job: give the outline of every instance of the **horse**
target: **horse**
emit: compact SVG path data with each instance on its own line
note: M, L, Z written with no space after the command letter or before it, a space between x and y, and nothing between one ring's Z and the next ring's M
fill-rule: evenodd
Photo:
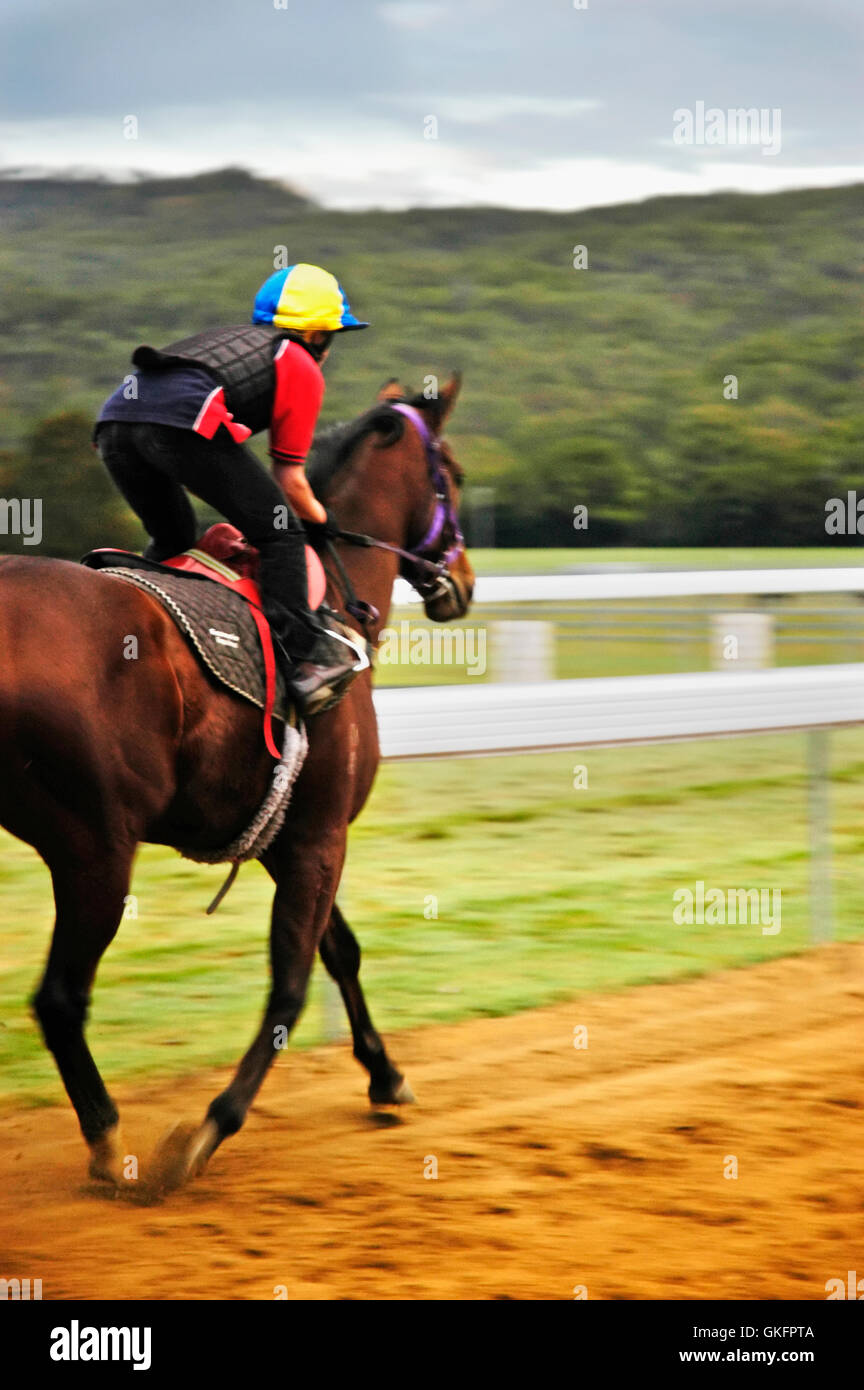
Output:
M260 711L212 681L167 613L151 595L94 569L47 557L7 557L0 564L0 756L6 770L0 788L0 825L37 850L51 874L56 915L45 971L32 1002L45 1044L53 1055L89 1152L89 1174L98 1181L121 1187L123 1150L118 1114L84 1037L97 963L120 927L137 846L143 842L208 851L229 845L250 822L268 790L274 762L262 739ZM212 1101L201 1123L180 1128L158 1164L162 1189L172 1189L200 1173L221 1142L239 1131L279 1046L283 1046L302 1009L316 953L338 986L350 1021L354 1056L369 1075L368 1098L376 1106L408 1104L413 1094L372 1022L359 978L360 946L335 900L346 853L347 831L369 796L380 757L370 668L357 677L338 705L308 721L308 750L282 828L260 859L274 883L269 940L271 979L261 1024L227 1088ZM308 472L313 489L357 544L338 543L339 576L329 575L327 603L338 609L346 583L372 607L364 618L373 647L386 620L397 573L415 584L431 621L463 617L471 603L475 577L457 525L463 473L441 433L460 390L455 374L433 399L407 398L392 381L360 419L329 432L312 451ZM137 659L127 659L130 635L137 637Z

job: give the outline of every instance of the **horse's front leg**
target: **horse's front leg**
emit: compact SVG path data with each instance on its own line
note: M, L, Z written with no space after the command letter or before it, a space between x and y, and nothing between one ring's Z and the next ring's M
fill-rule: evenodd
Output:
M359 979L361 955L359 944L338 906L334 901L329 922L320 943L320 955L327 969L338 986L346 1008L352 1032L354 1056L370 1075L369 1097L372 1105L395 1105L414 1102L414 1095L406 1079L389 1058L384 1042L373 1025Z
M284 1047L305 1002L308 982L318 946L328 922L344 860L345 832L326 841L297 842L269 851L264 863L276 881L270 933L271 988L261 1025L228 1088L213 1100L202 1125L192 1130L182 1125L171 1133L156 1161L152 1184L159 1191L171 1190L201 1172L210 1156L224 1139L239 1131L277 1051Z

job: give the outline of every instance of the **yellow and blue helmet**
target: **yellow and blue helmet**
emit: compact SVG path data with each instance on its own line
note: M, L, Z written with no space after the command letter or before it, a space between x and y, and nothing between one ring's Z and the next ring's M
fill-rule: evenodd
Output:
M344 292L334 276L320 267L304 263L298 263L271 275L260 288L255 298L252 323L268 324L300 332L316 330L335 332L365 328L370 324L358 320L352 313Z

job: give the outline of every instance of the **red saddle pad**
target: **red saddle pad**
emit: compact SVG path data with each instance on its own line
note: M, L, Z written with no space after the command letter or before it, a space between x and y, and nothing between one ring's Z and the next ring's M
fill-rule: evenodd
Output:
M206 562L211 560L232 570L244 580L251 581L257 591L259 566L259 551L251 546L234 526L223 522L211 526L193 549L164 562L174 569L199 573L218 580L220 576L218 569ZM314 549L307 544L305 548L307 570L309 605L314 610L320 606L325 597L327 582L322 562ZM228 576L221 576L224 582L232 583ZM247 597L253 596L244 585Z

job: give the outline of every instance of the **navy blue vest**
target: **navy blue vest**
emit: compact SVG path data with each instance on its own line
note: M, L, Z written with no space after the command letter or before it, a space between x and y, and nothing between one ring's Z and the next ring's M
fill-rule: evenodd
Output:
M160 350L144 345L137 347L131 359L134 365L146 371L168 370L179 365L195 365L206 369L224 389L227 408L234 418L255 433L270 426L275 390L275 369L273 359L279 344L287 335L284 330L268 325L250 325L246 324L207 330L171 344Z

